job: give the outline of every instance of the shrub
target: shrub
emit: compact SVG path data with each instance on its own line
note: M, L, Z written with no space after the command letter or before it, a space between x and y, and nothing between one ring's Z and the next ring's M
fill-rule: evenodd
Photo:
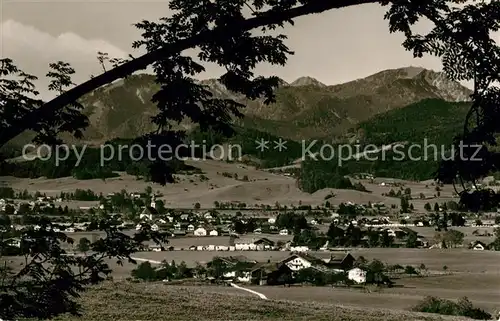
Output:
M445 315L463 316L479 320L488 320L492 318L492 315L478 308L474 308L466 296L462 298L456 303L452 301L438 298L434 297L426 297L411 310L418 312L433 313Z

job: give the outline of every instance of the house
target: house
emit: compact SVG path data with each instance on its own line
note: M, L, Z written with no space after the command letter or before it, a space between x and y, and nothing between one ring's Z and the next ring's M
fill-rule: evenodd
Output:
M290 249L291 252L306 252L310 250L308 246L291 246Z
M275 224L276 222L276 218L272 217L267 220L269 224Z
M6 244L9 246L20 248L21 246L21 239L19 238L13 238L6 240Z
M180 230L181 228L181 224L178 222L174 224L174 229L176 230Z
M290 284L293 279L292 271L286 264L280 263L264 263L262 264L258 264L250 271L251 279L256 280L258 284L263 285L279 285Z
M262 229L260 228L258 228L254 230L253 233L256 234L262 234Z
M157 224L153 224L152 226L151 224L151 230L154 231L158 231L159 230L159 226Z
M184 221L188 221L189 219L189 214L181 214L180 217L181 220Z
M201 227L200 227L195 230L194 230L193 234L196 236L206 236L207 234L207 230Z
M256 250L257 249L257 245L254 244L254 240L252 238L251 240L245 239L239 239L234 241L235 250L244 251L252 250Z
M146 206L143 210L139 216L140 219L151 220L153 219L153 215L158 215L158 211L154 208L150 206Z
M255 241L254 240L253 244L256 245L256 249L259 250L272 250L274 247L275 243L267 238L262 238Z
M157 244L153 244L149 245L149 250L157 252L163 251L164 249L163 247Z
M213 218L213 217L211 213L210 212L206 212L204 215L204 218L208 220L214 219Z
M295 254L281 261L280 263L285 264L291 271L295 272L306 268L310 268L314 263L318 263L316 258L313 259L309 257L305 257L304 255L300 254Z
M211 230L209 233L210 236L218 236L219 234L217 230Z
M194 225L190 224L187 226L187 231L194 231L195 229Z
M475 241L470 244L470 248L474 250L485 250L487 247L488 246L484 243L480 241Z
M171 234L172 237L181 237L186 235L187 234L186 231L179 229L175 229Z
M330 268L336 270L340 270L345 271L349 270L353 267L356 260L350 253L339 253L337 254L332 254L331 253L330 258L323 260L328 266Z
M353 268L348 271L348 279L353 281L358 284L362 284L366 282L366 271L363 270L359 268Z
M283 229L279 231L279 235L288 235L289 233L290 232L286 229Z

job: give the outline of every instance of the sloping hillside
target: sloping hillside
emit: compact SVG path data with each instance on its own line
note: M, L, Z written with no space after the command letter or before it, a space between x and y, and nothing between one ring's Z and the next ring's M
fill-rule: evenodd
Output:
M461 133L466 115L470 107L470 103L465 102L459 103L453 103L438 99L426 99L399 109L380 114L367 121L360 123L357 127L356 137L365 141L379 145L388 144L395 142L402 142L423 143L425 138L429 143L438 144L445 144L450 145L455 135Z
M470 320L464 318L440 316L431 314L423 314L398 311L354 308L318 303L304 303L285 301L264 300L242 293L237 295L232 288L226 291L219 287L188 287L170 286L163 284L140 283L136 284L109 284L97 287L84 294L82 300L84 311L83 317L62 317L57 320L159 320L186 321L197 320L202 321L215 320L219 321L234 320L277 320L346 321L350 320L363 321L447 321Z

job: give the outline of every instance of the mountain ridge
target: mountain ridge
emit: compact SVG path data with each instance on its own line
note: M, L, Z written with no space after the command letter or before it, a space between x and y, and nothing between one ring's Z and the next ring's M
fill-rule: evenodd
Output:
M229 91L216 79L208 79L199 81L208 87L215 96L238 101L246 106L242 111L246 117L233 120L235 125L251 128L289 139L301 140L305 139L341 137L349 130L377 115L415 103L424 99L440 99L453 102L467 101L472 91L457 82L448 80L445 74L420 67L409 66L401 68L384 70L366 77L335 85L327 85L314 78L308 76L300 77L290 83L283 80L279 87L275 89L276 102L266 106L261 99L251 101L240 95ZM99 143L115 138L134 138L154 130L151 119L157 112L156 106L151 102L151 97L159 88L154 75L142 73L122 79L100 88L82 97L81 102L85 107L84 112L89 118L90 125L84 133L84 142ZM188 121L183 121L180 126L189 131L194 126Z

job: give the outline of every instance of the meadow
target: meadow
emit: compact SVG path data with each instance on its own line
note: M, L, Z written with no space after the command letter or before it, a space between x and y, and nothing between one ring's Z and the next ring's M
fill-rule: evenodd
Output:
M129 283L125 282L115 283L109 282L93 288L83 294L80 300L84 310L82 317L64 316L55 319L61 321L142 320L187 321L198 320L202 321L249 320L262 320L341 321L452 321L469 320L465 318L442 316L384 309L358 308L329 304L322 302L297 302L286 300L263 300L232 288L207 286L199 287L172 286L160 283Z

